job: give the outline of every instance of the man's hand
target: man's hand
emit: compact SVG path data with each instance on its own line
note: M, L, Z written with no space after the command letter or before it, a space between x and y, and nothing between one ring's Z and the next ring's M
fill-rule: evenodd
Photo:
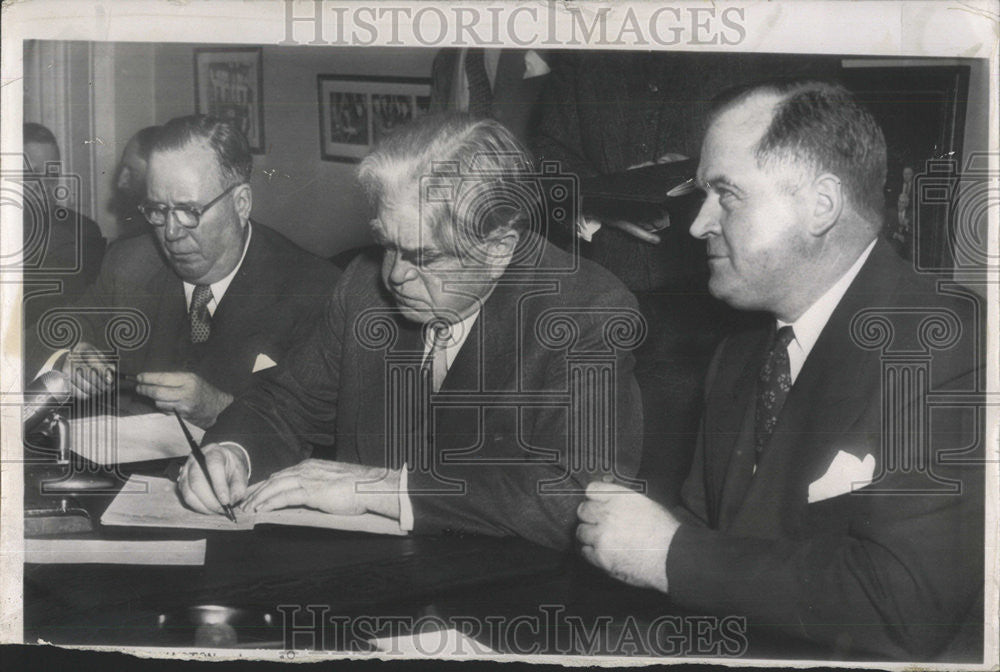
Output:
M245 454L242 450L234 445L220 444L210 444L202 448L211 481L211 485L206 479L194 456L190 456L180 472L178 479L178 490L185 503L193 509L202 513L223 513L222 504L237 504L245 495L247 488L249 469Z
M588 561L622 581L636 586L654 588L667 593L666 560L669 546L680 524L674 516L659 504L622 486L600 482L591 482L587 489L585 501L580 504L577 511L580 522L576 536L583 546L581 552Z
M138 375L137 393L148 397L154 401L157 408L166 412L178 410L183 417L201 428L208 428L214 424L218 415L232 403L233 395L220 391L196 374L187 372L147 372Z
M240 507L248 511L265 511L296 506L304 506L339 515L359 515L366 512L373 512L395 519L399 519L399 471L334 461L310 459L271 475L269 479L253 487Z
M661 237L656 233L670 227L670 217L666 211L662 210L655 216L643 221L630 221L608 217L600 218L588 217L592 222L605 226L616 228L638 239L656 246L661 242ZM668 163L688 159L685 155L677 153L667 153L653 161L648 161L630 166L625 170L632 170L659 164Z
M59 370L69 381L72 394L78 398L87 398L110 389L114 385L116 373L115 368L108 357L86 342L80 342L65 356Z

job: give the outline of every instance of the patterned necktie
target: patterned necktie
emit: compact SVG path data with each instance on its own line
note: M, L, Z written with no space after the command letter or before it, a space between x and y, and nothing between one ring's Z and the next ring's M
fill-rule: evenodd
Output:
M424 375L429 375L431 380L433 393L437 393L440 389L447 373L447 368L446 348L451 338L452 331L450 325L433 326L433 341L431 347L424 360L422 367Z
M196 343L202 343L208 339L211 330L210 323L210 316L207 307L213 297L211 287L207 285L198 285L194 287L189 313L191 329L191 342Z
M763 367L760 372L758 381L755 420L755 448L758 462L774 430L791 386L790 364L787 348L795 336L791 326L785 326L777 331Z
M465 59L465 69L469 92L469 105L468 112L475 117L491 117L493 94L485 67L483 48L472 48L467 51Z

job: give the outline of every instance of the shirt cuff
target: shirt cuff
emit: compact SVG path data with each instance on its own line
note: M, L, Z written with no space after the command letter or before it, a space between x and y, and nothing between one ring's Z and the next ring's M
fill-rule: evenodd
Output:
M45 362L40 370L36 374L34 378L36 379L41 376L55 369L57 362L58 364L59 359L68 354L71 351L67 349L60 349L53 353Z
M592 242L592 237L600 230L602 225L599 221L582 217L578 219L576 228L578 237L587 242Z
M401 530L407 532L412 531L414 526L414 519L412 505L408 493L408 469L405 463L401 470L399 484L399 522Z
M252 471L252 467L248 453L244 447L237 443L236 442L222 442L216 445L237 448L242 452L247 469L247 483L249 483Z
M525 72L522 79L528 79L545 75L549 73L550 69L546 63L535 50L530 50L525 53Z

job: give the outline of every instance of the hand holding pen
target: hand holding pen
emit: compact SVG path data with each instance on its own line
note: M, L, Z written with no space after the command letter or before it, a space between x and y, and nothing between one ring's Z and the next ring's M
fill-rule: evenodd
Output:
M246 490L248 467L241 456L231 447L212 444L202 449L193 438L179 413L174 411L193 453L182 469L178 481L178 488L183 499L194 509L203 513L218 513L226 515L232 522L237 522L232 509L232 504L241 500Z

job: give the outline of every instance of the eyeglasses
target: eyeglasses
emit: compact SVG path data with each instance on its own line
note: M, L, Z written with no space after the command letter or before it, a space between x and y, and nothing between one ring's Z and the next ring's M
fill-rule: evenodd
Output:
M150 224L158 227L166 225L171 213L174 213L177 222L185 228L192 229L197 227L203 214L220 201L237 187L245 183L235 183L205 205L199 207L186 205L169 206L161 203L145 202L139 205L139 210Z

